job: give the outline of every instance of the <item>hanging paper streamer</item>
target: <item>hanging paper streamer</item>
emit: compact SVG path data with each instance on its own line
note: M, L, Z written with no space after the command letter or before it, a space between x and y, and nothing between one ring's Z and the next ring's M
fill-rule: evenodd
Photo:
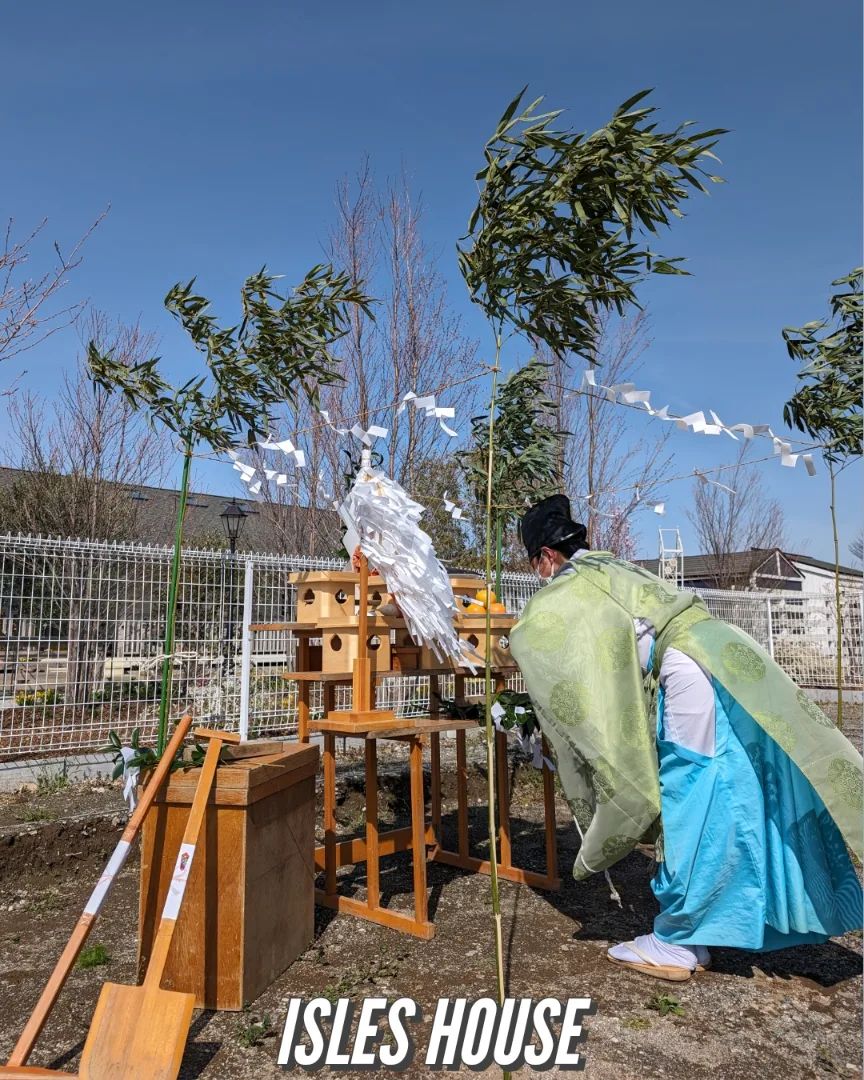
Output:
M397 415L403 412L409 403L413 404L415 409L423 409L427 417L437 419L442 430L450 437L457 437L458 433L447 425L444 421L455 417L455 409L451 407L445 407L437 406L435 396L431 395L419 397L412 391L408 391L404 396L397 410Z
M332 494L325 478L323 470L319 469L317 479L317 483L323 497L328 500L332 498ZM336 506L334 509L338 509Z
M806 454L792 453L790 443L773 435L774 454L780 456L782 466L794 468L797 464L799 457L803 460L807 473L812 476L816 473L815 465L813 461L812 454Z
M242 481L248 484L255 475L257 470L253 467L245 464L239 460L234 463L233 468L240 473Z
M424 508L409 496L399 484L368 464L368 455L339 511L344 522L359 538L359 546L373 568L381 574L404 616L409 631L414 640L424 642L442 663L450 658L475 669L474 663L468 660L469 646L458 639L452 617L458 611L447 571L437 558L430 537L419 527Z
M265 440L259 440L258 445L263 449L279 450L288 456L293 456L296 468L303 468L306 464L304 451L294 447L293 442L289 439L278 441L273 440L269 438Z
M738 442L737 431L748 441L758 435L766 435L773 440L775 453L780 455L782 466L794 468L800 456L808 473L811 477L816 471L811 454L792 454L790 444L775 435L769 425L740 423L729 426L722 421L714 410L708 409L712 422L707 422L704 411L700 410L684 416L670 415L668 405L656 410L650 403L651 391L637 389L634 383L628 382L607 386L597 383L594 369L588 369L583 373L579 392L602 391L610 402L618 402L628 405L641 405L653 418L674 423L681 430L689 430L695 433L711 436L723 433Z
M351 428L350 433L366 447L371 447L374 440L378 438L386 438L388 434L388 429L373 425L366 429L362 428L360 424L356 424Z
M462 518L463 514L463 510L454 503L448 499L448 494L445 490L443 497L443 500L445 512L449 513L453 520L458 520Z
M339 435L342 436L349 434L349 429L345 428L338 428L333 424L328 410L320 409L319 412L329 427Z
M734 489L717 481L710 478L703 473L696 469L694 469L693 474L704 484L711 484L733 495L738 494Z

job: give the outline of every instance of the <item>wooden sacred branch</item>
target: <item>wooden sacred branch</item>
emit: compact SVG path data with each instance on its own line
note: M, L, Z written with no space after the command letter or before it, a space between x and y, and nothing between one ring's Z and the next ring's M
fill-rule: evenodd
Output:
M297 670L283 675L286 680L297 683L299 738L306 743L313 731L323 734L324 806L324 843L315 850L316 869L324 874L324 887L315 891L318 904L424 938L432 938L435 929L428 916L426 865L429 860L480 873L490 873L490 863L471 854L469 841L466 731L476 728L476 720L442 716L438 691L443 677L453 677L456 702L465 701L466 667L444 666L425 645L414 644L383 579L369 573L367 559L360 555L359 572L330 571L294 573L291 579L297 590L297 621L252 625L252 632L290 631L297 639ZM543 764L546 870L543 874L516 867L512 862L506 734L496 736L500 877L550 891L560 887L557 869L553 772ZM366 832L355 839L338 839L336 825L336 740L338 736L365 740ZM378 831L378 739L408 744L409 752L411 825L385 832ZM406 718L376 706L376 687L385 678L428 676L431 704L428 715ZM404 851L413 852L413 915L381 906L380 859ZM455 732L457 775L457 848L449 851L442 843L441 734ZM506 638L516 619L512 615L492 612L492 667L496 688L503 689L514 667ZM457 633L485 663L485 614L479 604L471 604L474 612L455 615ZM339 867L366 863L367 893L365 901L341 894L336 886ZM451 577L454 592L470 603L485 585L480 578ZM431 777L430 815L427 821L423 784L424 753L428 748ZM323 687L323 716L312 716L312 686ZM351 708L336 709L337 691L351 687Z

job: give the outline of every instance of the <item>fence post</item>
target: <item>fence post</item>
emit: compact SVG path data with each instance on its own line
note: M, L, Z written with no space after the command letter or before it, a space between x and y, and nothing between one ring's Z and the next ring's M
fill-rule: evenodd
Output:
M245 569L242 624L240 708L239 731L242 741L248 740L251 672L251 652L252 638L250 627L252 620L254 569L252 557L248 556L245 563Z
M767 626L768 652L772 659L774 658L774 641L771 597L766 597L767 615Z

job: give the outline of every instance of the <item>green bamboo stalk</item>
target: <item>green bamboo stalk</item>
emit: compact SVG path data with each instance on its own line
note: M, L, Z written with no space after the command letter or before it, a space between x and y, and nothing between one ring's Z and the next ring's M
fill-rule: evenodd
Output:
M491 635L491 606L487 596L486 615L486 661L485 666L486 756L488 795L488 825L490 844L490 887L493 917L497 989L499 1004L503 1004L506 992L504 978L502 925L497 863L495 769L494 754L495 732L492 716ZM500 331L496 336L495 363L492 374L487 465L486 522L485 546L487 590L492 577L492 516L493 480L494 427L501 340ZM502 1070L503 1080L510 1080L510 1071Z
M192 455L192 446L190 440L184 443L184 457L170 578L166 614L166 626L163 653L158 731L156 749L157 756L161 756L167 740L168 715L170 707L171 690L177 596L182 550L183 528L187 503L189 478Z
M503 523L500 511L496 516L496 555L495 578L496 582L495 587L496 598L500 603L502 595L502 559L503 537Z
M843 700L842 607L841 597L839 537L836 514L836 475L833 461L829 458L827 462L830 476L831 494L830 510L832 523L835 561L835 597L837 642L836 651L837 711L837 728L843 729Z

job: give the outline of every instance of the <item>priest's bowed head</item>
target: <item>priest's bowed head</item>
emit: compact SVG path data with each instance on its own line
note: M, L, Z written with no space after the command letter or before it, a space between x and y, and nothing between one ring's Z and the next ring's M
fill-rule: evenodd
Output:
M572 519L569 499L564 494L556 494L542 500L530 508L521 519L520 532L530 563L536 568L545 547L569 556L578 550L588 548L586 527Z

